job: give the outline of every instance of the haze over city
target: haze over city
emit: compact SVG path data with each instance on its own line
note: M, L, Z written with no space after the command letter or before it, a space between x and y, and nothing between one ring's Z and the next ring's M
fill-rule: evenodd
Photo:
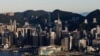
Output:
M100 0L0 0L0 5L1 9L0 7L0 13L7 12L19 12L17 11L21 12L27 10L41 10L52 11L56 9L60 9L61 10L75 12L79 13L84 12L88 12L92 11L96 9L100 9Z

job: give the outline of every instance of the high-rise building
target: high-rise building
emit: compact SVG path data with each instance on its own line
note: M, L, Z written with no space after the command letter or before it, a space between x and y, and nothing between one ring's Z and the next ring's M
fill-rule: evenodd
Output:
M62 23L59 17L59 14L58 16L58 20L55 20L55 25L56 29L54 30L56 30L56 34L59 39L61 37L62 27Z
M62 31L61 42L62 49L65 51L69 51L70 49L70 38L69 34L68 29L69 28L65 27L65 30Z
M98 24L96 28L97 32L97 35L96 39L100 39L100 26Z
M98 24L96 28L97 29L97 33L100 34L100 26Z
M39 35L39 45L42 46L46 46L46 44L50 41L47 41L46 31L45 33L45 31L41 31Z
M70 38L66 37L62 39L61 42L62 49L65 51L68 51L69 49L69 39Z
M33 33L32 31L32 40L33 38L32 42L33 42L32 46L34 47L38 47L39 45L39 41L38 32L37 34L36 29Z
M58 14L58 18L59 19L55 20L55 27L56 37L55 44L57 45L61 45L61 41L60 37L61 39L62 27L62 23Z
M16 32L16 21L15 19L13 23L14 27L14 32Z
M85 24L88 24L88 20L86 18L84 21Z
M72 35L73 37L72 42L72 46L73 50L77 50L78 52L78 47L79 37L79 33L77 29L74 31L73 31Z
M69 39L70 42L69 43L69 49L72 50L72 41L73 37L71 36L69 36L70 41Z
M55 40L56 36L55 32L51 31L53 32L50 32L50 45L55 45Z
M93 18L93 23L97 23L97 22L96 18Z

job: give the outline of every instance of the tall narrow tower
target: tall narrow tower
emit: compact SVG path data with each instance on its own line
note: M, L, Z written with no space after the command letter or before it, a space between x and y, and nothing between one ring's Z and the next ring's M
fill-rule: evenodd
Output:
M15 19L13 23L14 27L14 32L16 32L16 21Z
M12 24L13 24L11 19L10 19L11 31L13 31Z
M56 36L55 32L51 31L53 32L50 32L50 45L54 45Z
M62 27L62 23L60 19L59 15L58 13L58 18L59 19L55 20L56 30L57 37L59 37L60 39L61 35Z

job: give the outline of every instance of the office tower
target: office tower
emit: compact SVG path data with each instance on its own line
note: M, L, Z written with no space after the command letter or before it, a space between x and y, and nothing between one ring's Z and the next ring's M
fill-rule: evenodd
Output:
M16 21L15 19L13 23L14 27L14 32L16 32Z
M19 47L23 47L23 41L24 39L22 35L22 31L19 31L18 34L17 43Z
M88 24L88 20L86 18L84 21L84 24Z
M10 47L9 44L9 42L7 38L5 39L4 40L4 49L6 49Z
M9 48L11 46L11 42L10 31L7 29L5 29L4 36L3 35L4 39L3 38L4 42L4 48Z
M44 34L45 33L41 32L39 34L39 44L40 46L44 46L44 42L43 44L44 38Z
M62 49L65 51L69 51L70 49L70 36L68 30L67 26L66 28L65 26L65 30L62 31L61 42Z
M13 24L12 20L10 20L11 30L12 31L13 31L13 27L12 24Z
M14 39L15 37L12 31L11 33L10 31L9 36L9 44L10 46L14 45Z
M13 33L13 44L17 46L17 42L18 36L18 32L14 32L16 33Z
M73 38L74 39L79 39L79 31L77 29L72 32Z
M97 35L96 28L92 28L90 32L92 35L93 39L97 38Z
M50 45L55 45L55 40L56 36L55 32L51 31L50 34Z
M2 28L3 24L1 22L0 27L0 33L4 30L2 29L3 27Z
M10 33L9 32L8 41L8 45L11 46L13 41L11 35L10 37Z
M56 36L55 44L57 45L61 45L61 37L62 27L62 23L58 14L58 18L59 19L55 20L55 24Z
M87 32L87 36L88 44L90 46L94 45L92 43L93 37L91 33L89 32Z
M28 28L25 28L25 32L27 35L28 31Z
M49 42L47 39L48 39L47 36L47 35L46 31L41 31L39 35L39 45L42 46L47 46Z
M24 38L23 43L25 45L27 45L27 39L28 33L27 35L28 31L28 28L21 28L21 30L20 30L22 34L23 40ZM18 36L19 36L19 35L18 34Z
M27 45L32 45L33 41L32 43L33 39L31 35L31 29L27 29L27 33L26 40ZM33 30L36 31L36 29ZM34 34L35 36L35 33ZM32 33L32 35L33 35L33 34Z
M62 27L62 23L59 17L59 14L58 16L58 20L55 20L56 34L59 39L61 37Z
M10 30L12 32L16 32L16 20L12 21L11 19L10 21L10 25L6 25L7 27L6 28Z
M100 26L98 24L96 28L97 32L97 35L96 39L100 39Z
M23 28L22 31L22 36L25 37L25 28Z
M32 46L35 47L39 47L39 39L38 34L35 29L33 33L32 31L32 40L33 38L32 42Z
M4 32L2 30L1 34L2 38L2 45L4 45Z
M79 33L77 29L76 30L72 32L73 39L72 40L72 46L73 50L78 50L76 51L80 50L78 48L79 37Z
M96 18L93 18L93 23L97 23L97 22Z
M62 48L64 51L68 51L69 49L69 37L64 37L66 38L61 39L61 44Z
M98 24L96 28L97 29L97 33L100 34L100 26Z
M70 34L69 38L70 40L69 45L69 49L72 50L72 40L73 38Z
M46 33L47 43L48 47L50 44L50 34L48 33Z

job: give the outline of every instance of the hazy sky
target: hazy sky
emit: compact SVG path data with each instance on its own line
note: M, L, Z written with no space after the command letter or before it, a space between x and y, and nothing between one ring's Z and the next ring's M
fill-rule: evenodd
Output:
M100 0L0 0L0 13L5 12L11 12L22 11L22 12L26 10L41 10L52 11L56 9L64 10L65 11L77 12L81 13L79 12L87 12L92 11L96 9L100 9Z

